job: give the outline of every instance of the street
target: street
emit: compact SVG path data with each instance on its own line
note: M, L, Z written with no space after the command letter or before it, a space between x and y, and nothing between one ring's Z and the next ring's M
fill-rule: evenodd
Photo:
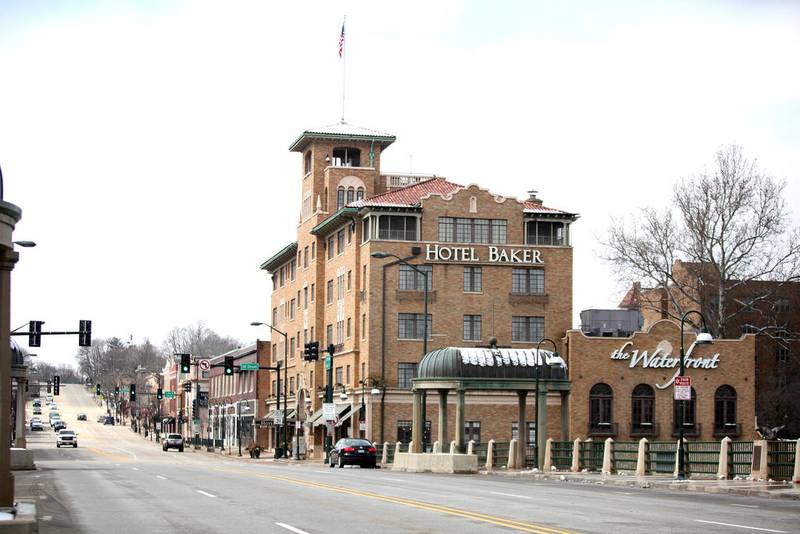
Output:
M52 430L30 434L28 444L34 451L38 471L16 472L17 500L33 500L37 503L42 533L79 532L95 533L135 532L233 532L238 531L310 533L411 532L446 532L475 533L511 531L548 533L591 532L800 532L800 502L730 496L702 495L644 489L536 482L515 477L477 475L459 476L396 473L389 470L331 469L314 462L302 465L228 458L202 451L162 452L160 446L121 426L105 426L95 421L103 411L84 387L63 384L60 396L55 397L63 420L78 433L79 448L56 448ZM87 413L88 421L77 421L77 413Z

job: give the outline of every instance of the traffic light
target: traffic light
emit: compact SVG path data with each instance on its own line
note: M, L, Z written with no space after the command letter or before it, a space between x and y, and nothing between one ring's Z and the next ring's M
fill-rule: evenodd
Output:
M198 419L197 410L197 403L198 403L197 399L194 399L192 405L192 418L194 419Z
M79 347L87 347L91 346L91 320L79 320Z
M136 385L134 384L130 384L129 393L130 402L135 402L136 400Z
M96 384L96 395L98 395L98 397L101 393L101 386L98 382L98 384Z
M43 321L37 321L33 320L29 322L29 341L28 343L29 347L41 347L41 333Z
M114 395L117 396L119 395L120 391L119 387L117 386L115 386L114 391Z
M162 388L158 388L157 391L157 398L158 400L162 400L163 398L163 390Z
M224 374L229 376L234 374L234 360L232 356L226 356L224 359Z
M188 381L184 383L183 386L185 392L191 392L192 387L192 383Z
M190 371L190 367L191 363L189 354L181 354L181 373L189 373Z
M309 361L315 361L319 359L319 341L313 341L305 344L304 355L304 360Z
M47 385L47 392L48 394L51 393L51 388L52 384L50 380L48 380Z
M335 345L333 344L329 344L327 348L327 351L331 357L334 355L335 351Z
M58 375L54 375L53 378L53 395L57 397L60 393L60 376Z

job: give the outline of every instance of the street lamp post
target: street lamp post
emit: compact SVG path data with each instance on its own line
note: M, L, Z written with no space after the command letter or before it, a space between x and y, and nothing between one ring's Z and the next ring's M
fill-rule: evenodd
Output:
M284 343L284 382L283 386L284 390L283 428L283 454L285 455L288 448L288 423L287 419L288 393L288 337L286 333L269 324L261 322L251 322L251 326L265 326L283 337ZM280 409L280 399L277 400L278 409ZM280 370L278 370L278 379L280 379ZM276 458L280 457L276 449Z
M423 275L424 288L423 286L424 296L423 321L423 346L422 357L424 358L427 353L428 343L428 273L396 255L391 253L380 251L371 252L371 257L378 259L384 259L390 257L395 258L395 263L399 263L407 266L419 274ZM425 449L425 443L426 399L426 390L422 391L422 406L421 413L423 434L419 442L424 453Z
M714 340L708 332L705 318L701 312L696 310L690 310L682 315L680 325L679 377L683 377L685 369L684 332L684 325L687 316L693 313L700 316L703 325L694 342L694 345L701 344L710 344ZM685 480L686 476L685 467L684 436L685 406L685 400L680 400L679 420L678 471L677 480Z
M534 413L534 442L533 446L534 450L534 458L535 466L538 470L540 466L539 457L539 446L538 442L539 434L538 420L539 404L539 392L540 362L540 348L543 342L550 342L553 346L555 356L558 356L557 346L553 340L549 338L543 338L537 343L535 365L535 391L536 407ZM527 432L527 429L523 429L521 423L518 427L518 430L520 437L522 432Z

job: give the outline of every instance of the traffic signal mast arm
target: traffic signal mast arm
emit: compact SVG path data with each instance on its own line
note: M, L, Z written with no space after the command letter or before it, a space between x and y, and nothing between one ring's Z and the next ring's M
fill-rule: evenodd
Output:
M278 371L282 370L282 367L276 366L265 366L259 365L258 370L265 370ZM220 363L218 364L211 364L211 367L225 367L224 363ZM233 366L238 370L239 370L240 365ZM241 372L243 371L238 371Z

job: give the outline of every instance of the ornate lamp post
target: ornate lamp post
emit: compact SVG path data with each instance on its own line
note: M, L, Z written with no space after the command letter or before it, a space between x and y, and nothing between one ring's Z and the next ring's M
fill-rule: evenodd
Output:
M539 438L538 413L540 408L539 403L539 388L540 366L540 348L543 343L548 342L552 344L554 355L558 356L557 346L553 340L549 338L542 338L537 344L536 350L535 371L535 386L536 408L534 414L534 458L535 466L538 470L540 467L539 454ZM519 433L526 431L528 430L526 429L519 428ZM546 408L546 400L545 402L545 410Z

